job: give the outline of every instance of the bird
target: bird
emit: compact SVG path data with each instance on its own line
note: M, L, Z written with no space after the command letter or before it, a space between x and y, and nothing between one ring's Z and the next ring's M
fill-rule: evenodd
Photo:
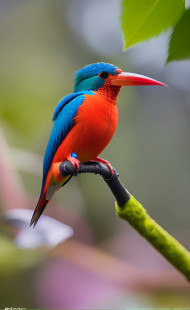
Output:
M41 192L29 226L35 227L41 215L54 194L58 190L70 180L70 176L62 177L59 171L59 166L61 162L68 160L79 170L79 163L94 161L102 162L108 165L112 172L112 168L108 161L98 157L108 144L114 135L118 121L118 111L116 101L118 94L123 86L154 85L166 86L166 84L153 79L146 76L122 71L119 67L108 63L101 62L88 65L75 72L75 79L74 92L64 97L57 105L53 114L53 126L44 156L43 167L43 174Z

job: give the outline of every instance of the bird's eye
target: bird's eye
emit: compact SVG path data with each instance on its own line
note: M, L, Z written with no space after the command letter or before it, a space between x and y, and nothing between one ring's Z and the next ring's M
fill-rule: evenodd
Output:
M109 73L104 71L100 73L99 76L99 77L103 79L107 79L109 75Z

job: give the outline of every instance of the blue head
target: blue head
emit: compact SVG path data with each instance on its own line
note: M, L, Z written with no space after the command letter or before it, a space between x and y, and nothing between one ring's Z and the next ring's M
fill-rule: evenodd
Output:
M106 81L107 77L110 75L118 75L121 70L117 67L114 65L106 63L100 62L102 63L97 63L85 66L85 67L80 70L76 72L75 79L75 83L74 92L90 90L95 91L102 87Z

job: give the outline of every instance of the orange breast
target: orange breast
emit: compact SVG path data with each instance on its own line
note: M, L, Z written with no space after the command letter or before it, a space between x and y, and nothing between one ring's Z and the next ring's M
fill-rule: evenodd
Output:
M75 124L65 138L59 147L54 157L53 162L63 161L73 152L77 154L78 158L81 162L86 162L93 159L99 155L107 145L110 141L115 131L117 125L118 119L118 112L116 102L107 100L102 96L98 94L93 96L89 95L85 95L85 99L81 106L79 107L77 115L75 119Z

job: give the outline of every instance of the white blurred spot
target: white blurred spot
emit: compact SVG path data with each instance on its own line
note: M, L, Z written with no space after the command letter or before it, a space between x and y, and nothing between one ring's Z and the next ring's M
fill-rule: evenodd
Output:
M167 75L168 81L170 81L175 87L179 87L181 89L185 91L190 91L190 61L186 60L187 61L180 61L172 62L167 65Z
M122 35L120 27L120 1L114 0L103 0L91 1L85 0L75 1L71 0L68 4L68 8L66 16L70 25L77 35L81 36L90 47L95 51L101 54L110 55L117 53L122 51Z
M34 152L18 148L11 148L11 152L15 167L20 170L26 172L41 176L42 174L43 161L43 157L38 154Z
M139 45L132 46L128 51L127 49L127 54L126 54L131 63L136 67L141 68L145 68L145 69L150 71L155 72L159 71L163 66L166 60L167 56L167 50L170 32L166 32L159 36L157 36L143 42L140 42Z
M14 240L15 244L20 248L32 248L48 246L49 247L53 247L65 241L73 235L73 229L69 226L62 223L50 217L43 215L41 217L34 229L31 227L29 225L33 212L32 210L24 209L12 209L14 210L9 210L5 212L4 217L5 222L11 223L15 227L19 229L19 231Z
M185 2L185 6L187 10L190 6L190 0L186 0Z

